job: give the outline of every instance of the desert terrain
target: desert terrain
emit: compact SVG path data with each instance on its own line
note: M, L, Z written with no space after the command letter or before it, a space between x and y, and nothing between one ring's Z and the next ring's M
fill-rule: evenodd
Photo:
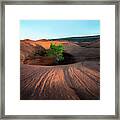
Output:
M20 99L23 100L99 100L100 98L100 38L96 38L95 40L87 41L70 41L65 39L59 40L48 40L44 39L40 40L29 40L31 39L20 40ZM42 52L43 51L47 49L49 49L51 42L57 45L58 44L63 44L64 48L64 61L58 64L48 65L46 65L50 60L40 55L37 59L33 57L33 53L38 50Z

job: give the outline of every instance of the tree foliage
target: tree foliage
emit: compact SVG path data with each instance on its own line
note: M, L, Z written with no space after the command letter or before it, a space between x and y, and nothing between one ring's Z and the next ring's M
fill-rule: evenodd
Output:
M51 42L50 49L46 51L46 55L49 56L56 56L56 60L59 61L63 61L64 59L63 55L64 49L64 48L62 44L56 45L52 43Z

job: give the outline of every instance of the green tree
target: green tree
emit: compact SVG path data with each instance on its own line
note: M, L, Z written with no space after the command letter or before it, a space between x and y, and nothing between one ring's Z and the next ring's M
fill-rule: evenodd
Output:
M56 56L56 60L59 61L63 61L64 59L63 55L64 49L64 48L62 44L56 45L52 43L51 42L50 49L46 51L46 55L49 56Z

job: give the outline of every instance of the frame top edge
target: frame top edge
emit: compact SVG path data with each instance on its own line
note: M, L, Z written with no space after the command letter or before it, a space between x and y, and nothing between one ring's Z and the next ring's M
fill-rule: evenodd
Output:
M94 0L90 1L86 0L74 0L76 1L71 0L67 0L63 1L64 0L57 0L59 1L55 0L50 0L52 1L47 0L43 1L44 0L40 1L3 1L1 2L3 6L4 5L114 5L119 3L120 1L116 0L118 1L114 0L111 0L107 1L103 0L99 1Z

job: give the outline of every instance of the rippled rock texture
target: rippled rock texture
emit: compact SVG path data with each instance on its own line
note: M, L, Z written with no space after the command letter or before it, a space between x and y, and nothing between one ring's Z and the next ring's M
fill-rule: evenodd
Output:
M100 50L99 45L100 43L98 39L96 42L89 43L85 43L77 44L73 42L61 42L65 47L65 53L69 54L74 57L74 63L69 64L51 65L52 66L40 65L27 64L23 61L30 58L31 57L31 53L37 49L43 50L49 48L50 42L51 41L42 41L22 40L20 44L21 46L20 54L21 56L20 78L20 99L23 100L99 100L100 98ZM60 41L56 41L56 44L60 43Z

